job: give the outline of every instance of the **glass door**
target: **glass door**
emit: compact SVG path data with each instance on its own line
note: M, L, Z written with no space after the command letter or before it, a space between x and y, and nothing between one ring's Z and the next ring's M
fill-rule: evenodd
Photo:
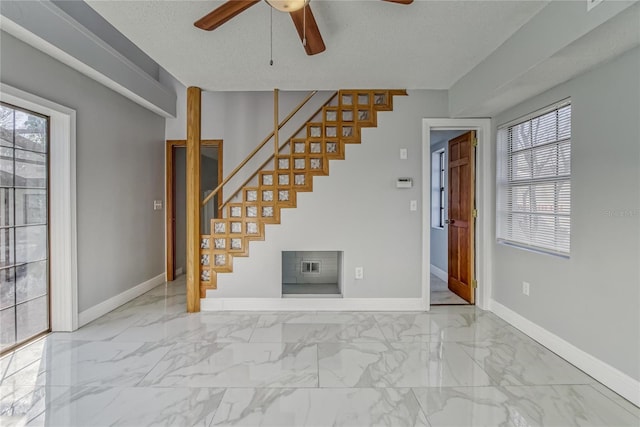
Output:
M2 103L0 107L0 351L4 352L50 329L49 311L48 218L48 155L49 121L47 117L10 105Z

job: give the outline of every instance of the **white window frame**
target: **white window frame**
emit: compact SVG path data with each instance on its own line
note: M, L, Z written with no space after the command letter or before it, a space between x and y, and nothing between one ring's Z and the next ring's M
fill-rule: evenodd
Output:
M497 242L518 248L562 257L569 258L571 243L570 235L571 225L571 148L572 142L571 115L569 119L569 129L568 136L560 137L561 121L557 114L555 119L556 131L555 139L534 143L530 147L520 148L518 152L530 152L532 157L537 152L552 147L556 147L555 171L555 175L535 175L535 164L532 159L529 164L531 168L531 177L523 178L514 178L515 172L527 170L517 166L512 152L513 130L518 126L529 123L535 123L535 119L556 112L567 107L571 108L571 99L566 99L499 126L497 136L496 212L496 234ZM528 209L521 206L516 210L515 189L530 186L529 196L532 200L533 188L539 188L553 183L555 189L554 198L548 213L539 211L539 207L533 207L533 202L530 200ZM547 220L551 217L556 220L551 231L543 229L537 233L533 232L533 223L541 221L545 216ZM524 220L528 219L530 225L529 236L524 232L518 234L513 222L515 216L520 216ZM569 162L568 173L561 173L561 145L563 150L568 149ZM563 228L566 232L563 245ZM542 237L536 239L535 234Z
M446 152L445 147L432 152L431 166L431 202L431 227L437 229L444 229L444 219L446 219L446 194L442 197L442 187L446 193ZM445 167L445 171L441 171L441 160L444 156ZM445 216L444 217L441 224L441 215Z

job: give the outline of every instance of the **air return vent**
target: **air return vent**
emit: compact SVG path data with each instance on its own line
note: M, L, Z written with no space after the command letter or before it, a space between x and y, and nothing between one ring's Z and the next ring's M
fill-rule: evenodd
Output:
M301 273L306 274L320 274L320 261L311 261L303 260L301 264Z

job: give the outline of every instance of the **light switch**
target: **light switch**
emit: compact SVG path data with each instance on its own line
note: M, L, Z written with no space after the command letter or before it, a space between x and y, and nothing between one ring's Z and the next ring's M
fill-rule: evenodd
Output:
M160 210L162 210L163 204L162 200L154 200L153 207L153 208L155 211Z
M406 160L408 157L408 152L406 148L401 148L400 151L400 159L402 160Z
M410 203L410 210L413 211L417 211L417 200L411 200Z

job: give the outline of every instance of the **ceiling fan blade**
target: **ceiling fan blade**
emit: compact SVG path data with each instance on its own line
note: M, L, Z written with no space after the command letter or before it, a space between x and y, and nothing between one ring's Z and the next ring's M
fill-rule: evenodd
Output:
M412 0L382 0L384 1L401 4L407 5L412 3L414 1Z
M260 2L260 0L230 0L204 16L194 23L195 26L201 29L209 31L214 30L226 22L250 7Z
M309 5L295 12L290 12L291 16L301 40L304 40L304 34L306 28L306 45L304 45L305 50L308 55L314 55L323 52L326 48L313 14Z

